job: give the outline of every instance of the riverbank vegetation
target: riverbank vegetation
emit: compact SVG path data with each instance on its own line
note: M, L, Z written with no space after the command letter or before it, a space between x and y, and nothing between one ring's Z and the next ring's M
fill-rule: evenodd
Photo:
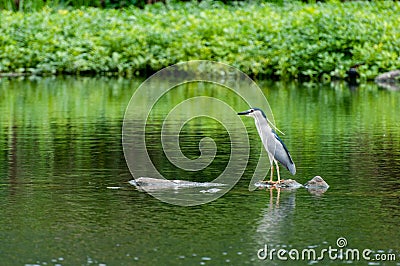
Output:
M361 79L371 79L380 73L400 67L400 4L396 2L356 2L307 4L299 2L279 4L246 2L227 5L220 2L204 1L147 5L143 8L102 9L89 7L60 9L44 7L37 11L27 12L0 11L0 73L47 74L111 73L121 75L146 75L177 62L199 59L213 60L230 64L251 75L289 79L319 79L346 78L349 68L356 67Z

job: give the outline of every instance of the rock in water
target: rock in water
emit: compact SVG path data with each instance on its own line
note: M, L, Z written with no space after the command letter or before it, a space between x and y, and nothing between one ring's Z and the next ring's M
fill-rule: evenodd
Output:
M150 190L176 189L183 188L206 187L212 187L225 186L225 184L208 182L194 182L182 180L170 180L154 178L146 177L140 177L136 179L128 181L129 183L139 189Z
M313 178L304 185L307 188L315 187L320 188L329 188L329 185L325 182L321 176L316 176Z
M399 82L400 80L400 70L394 70L378 75L375 79L375 81L379 83L380 82Z
M263 181L255 183L254 185L259 188L274 188L272 187L286 189L288 190L295 189L302 187L302 185L296 181L292 179L288 179L286 180L282 180L280 181L282 182L278 183L267 181Z
M315 176L315 177L308 181L304 186L310 193L316 195L320 195L327 191L327 190L329 187L329 186L324 180L321 176Z
M400 70L394 70L392 71L391 71L381 74L375 78L375 81L378 85L379 86L388 90L399 91L400 89Z

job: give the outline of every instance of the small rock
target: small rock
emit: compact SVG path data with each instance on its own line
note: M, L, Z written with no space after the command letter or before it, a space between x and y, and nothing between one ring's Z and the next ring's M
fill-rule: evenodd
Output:
M308 181L304 186L311 194L317 195L321 195L326 192L329 187L329 185L324 181L322 177L318 176L315 176L315 177Z
M400 80L400 70L395 70L391 71L378 75L375 79L376 82L399 82Z
M375 81L378 85L379 86L385 89L393 91L399 91L400 89L400 70L394 70L378 75L375 79Z
M329 188L329 185L325 182L321 176L315 176L315 177L308 181L304 186L306 188Z

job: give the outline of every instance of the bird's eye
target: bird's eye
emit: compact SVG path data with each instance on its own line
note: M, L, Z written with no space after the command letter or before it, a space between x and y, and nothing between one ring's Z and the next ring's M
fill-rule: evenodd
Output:
M252 108L250 111L251 113L255 111L253 110Z

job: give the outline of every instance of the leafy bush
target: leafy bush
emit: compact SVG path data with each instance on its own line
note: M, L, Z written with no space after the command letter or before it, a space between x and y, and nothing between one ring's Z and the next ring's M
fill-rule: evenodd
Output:
M82 8L73 10L63 9L56 10L45 8L37 12L25 13L2 11L0 15L0 72L18 72L39 74L58 73L118 73L122 75L145 74L181 61L197 59L208 59L232 64L250 75L271 77L290 78L329 79L333 77L345 78L348 69L354 65L361 65L358 69L362 78L371 79L381 72L400 67L400 21L398 17L400 6L399 2L388 2L349 2L336 4L330 3L317 4L287 3L283 5L242 3L235 5L225 5L219 2L184 3L164 5L158 4L147 6L143 9L131 8L117 10L111 9Z
M146 0L27 0L0 0L0 9L18 11L36 11L46 6L55 7L72 7L79 8L84 6L87 7L115 8L122 8L130 6L143 7L150 1ZM152 0L155 1L162 1L160 0Z
M87 7L114 8L125 8L130 6L134 6L142 8L147 4L153 4L158 2L169 3L186 2L192 0L28 0L30 1L22 0L0 0L0 9L16 11L36 11L46 6L53 8L64 7L69 7L80 8L84 6ZM216 1L221 2L225 4L235 4L238 2L244 2L249 0L207 0L210 1ZM266 2L283 4L285 0L257 0L261 2ZM301 2L311 3L315 3L316 0L301 0ZM320 2L330 1L334 1L338 2L338 0L318 0ZM196 0L200 2L205 0ZM347 0L340 0L343 1Z

